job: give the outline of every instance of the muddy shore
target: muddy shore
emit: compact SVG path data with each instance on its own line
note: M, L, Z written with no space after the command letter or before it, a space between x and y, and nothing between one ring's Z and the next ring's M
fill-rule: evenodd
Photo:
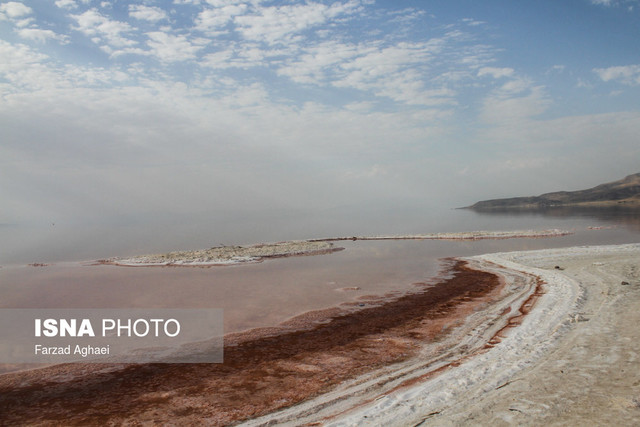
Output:
M5 424L90 424L170 421L182 424L196 424L225 425L285 408L331 390L341 383L388 365L409 360L423 350L423 343L441 341L462 325L469 314L500 299L503 282L494 274L472 269L463 261L452 262L449 279L438 285L426 285L412 293L391 301L380 301L367 308L348 311L309 314L293 320L279 328L261 329L225 337L225 363L213 365L144 365L116 366L62 365L27 372L8 374L0 377L0 413Z
M600 425L630 425L640 422L639 332L637 327L640 298L640 245L598 246L485 255L452 261L439 282L417 285L415 291L391 300L377 299L329 310L307 313L275 328L263 328L226 336L224 364L214 365L62 365L0 376L0 423L4 425L73 425L169 423L184 425L391 425L539 425L544 424L573 425L595 421Z

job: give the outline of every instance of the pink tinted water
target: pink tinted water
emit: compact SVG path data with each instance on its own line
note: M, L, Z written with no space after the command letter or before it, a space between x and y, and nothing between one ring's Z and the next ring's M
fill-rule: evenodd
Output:
M366 296L404 293L415 288L413 283L431 281L439 273L442 257L467 256L488 252L535 249L590 244L621 243L636 241L639 233L617 228L609 230L588 230L584 227L572 236L551 238L468 241L378 241L336 242L346 250L332 254L267 260L263 263L224 267L199 268L191 267L123 267L85 263L63 263L40 267L22 266L0 268L0 307L11 308L210 308L224 308L225 333L258 327L273 326L293 316L312 310L318 310L349 302L366 303Z

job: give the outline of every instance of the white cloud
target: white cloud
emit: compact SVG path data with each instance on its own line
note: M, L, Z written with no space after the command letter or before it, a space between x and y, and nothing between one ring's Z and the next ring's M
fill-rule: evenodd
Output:
M49 40L57 40L62 42L66 42L69 38L67 36L56 33L50 30L39 29L35 28L23 28L15 31L22 38L29 40L35 41L40 43L44 43Z
M73 216L87 207L100 215L112 205L136 212L214 209L222 205L255 209L266 206L333 206L364 194L374 200L401 192L421 195L427 176L447 176L447 169L479 171L496 162L512 177L521 171L544 172L558 166L564 149L580 165L596 165L599 157L637 163L640 119L636 113L544 120L550 101L546 88L532 80L521 78L513 68L496 66L496 49L475 38L482 35L472 21L437 28L420 21L404 20L402 25L389 23L387 4L361 16L357 10L365 3L354 1L263 2L234 0L174 1L175 16L150 5L162 3L146 1L130 7L130 22L118 21L110 11L68 0L57 0L58 7L72 10L75 27L109 56L133 55L100 67L67 65L33 45L0 42L0 179L25 185L9 195L12 204L24 201L25 208L15 208L13 217L55 206ZM36 27L36 13L11 18L15 33L27 40L42 42L64 36ZM604 81L638 84L638 65L593 70ZM7 159L27 159L30 167L6 169ZM193 19L192 27L178 29L183 12ZM55 202L70 187L79 198ZM175 61L195 61L204 68L174 65ZM192 35L229 33L206 41ZM133 18L162 24L147 33L148 24ZM50 199L43 198L42 184L52 193ZM231 181L227 178L240 169L244 174ZM395 14L418 16L418 12L404 10ZM621 148L622 154L610 152L611 144ZM148 192L148 188L163 188L161 193ZM70 15L66 10L53 10L60 15Z
M236 107L240 107L263 106L268 103L268 93L264 86L257 83L255 83L247 87L241 87L230 96L226 98L223 98L223 102L227 102L231 106Z
M452 30L442 36L419 42L398 42L390 45L382 40L352 44L332 40L299 48L294 56L277 65L277 73L297 83L355 89L382 97L387 97L401 104L429 106L455 105L458 87L480 75L491 75L497 78L511 76L514 70L508 68L484 68L478 72L479 67L493 60L493 49L488 46L478 46L468 34Z
M98 43L104 39L112 46L119 47L132 46L138 43L133 40L127 38L122 34L132 32L134 29L128 23L112 20L104 16L95 9L90 9L79 15L70 15L79 24L75 29L88 36L93 36L92 41Z
M3 14L12 19L19 18L23 16L31 14L34 11L29 7L22 3L16 2L8 2L6 3L0 4L0 10Z
M21 71L33 64L38 64L49 58L45 55L34 51L27 46L22 44L13 44L0 40L0 71L4 76L17 74Z
M75 0L55 0L55 5L60 8L70 9L74 9L78 7L78 6Z
M206 9L199 13L195 21L196 25L196 29L206 32L214 32L218 31L230 22L233 17L240 15L247 10L247 4L240 4L238 5L228 5L212 9Z
M598 6L609 7L626 7L629 12L631 12L634 10L634 6L638 0L591 0L591 3Z
M549 75L550 74L555 73L560 74L564 72L567 66L558 64L556 65L554 65L546 70L545 74Z
M640 64L634 64L636 65L621 66L617 66L606 68L595 69L593 70L604 82L614 81L618 81L621 83L628 85L640 85Z
M17 28L22 28L26 27L30 25L34 22L34 18L29 17L24 19L15 20L14 23Z
M236 67L237 65L232 63L231 61L234 55L233 49L229 49L205 55L203 59L200 61L200 65L216 69L222 69Z
M483 21L479 21L472 18L463 18L462 21L464 23L467 25L472 26L481 26L487 23Z
M241 44L232 44L226 49L206 55L199 63L202 66L217 69L222 69L237 68L246 69L254 67L266 66L273 57L280 56L285 53L281 50L269 50L260 48L257 44L243 43Z
M150 53L163 62L173 62L193 59L196 57L196 53L204 47L201 41L198 43L193 43L187 39L185 35L173 35L162 32L149 32L147 35L149 39L146 44L152 49Z
M440 48L428 43L400 43L394 46L380 47L373 45L355 46L343 45L336 49L326 50L329 45L325 46L313 56L308 58L301 68L285 70L282 72L302 82L318 81L323 78L328 79L333 86L369 91L378 96L388 97L398 102L413 105L435 105L451 103L452 90L440 87L427 88L425 82L427 78L425 73L433 54Z
M481 118L487 123L495 125L499 128L503 127L512 128L539 115L545 111L549 105L550 101L546 94L544 87L540 86L534 86L532 82L526 79L515 79L505 83L500 87L491 92L484 101L481 113Z
M490 76L496 79L513 76L514 72L514 69L505 67L506 68L483 67L478 70L478 77Z
M27 97L37 94L45 103L53 100L62 93L69 91L69 96L77 95L75 89L79 90L84 86L92 87L105 85L118 84L128 79L127 74L116 69L104 69L97 67L84 67L68 65L61 66L57 64L49 57L24 44L11 44L0 40L0 80L4 79L11 84L4 86L0 86L0 98L8 94L20 94ZM33 108L40 108L34 103Z
M344 106L345 109L349 111L364 113L367 113L373 110L375 106L375 104L371 102L361 101L363 102L353 102L348 104Z
M49 60L48 56L38 52L23 44L13 44L0 40L0 81L4 80L9 83L0 85L0 100L6 95L59 86L64 87L66 86L59 74L50 70L47 65Z
M129 5L129 15L134 18L140 20L144 20L152 22L155 22L163 20L167 18L166 12L162 9L158 7L151 7L143 5Z
M324 84L331 78L331 74L339 70L340 65L352 60L359 55L365 54L370 51L374 51L375 47L369 48L352 44L347 44L333 41L325 42L306 48L301 54L296 56L294 60L289 61L278 69L278 74L286 76L298 83L305 83Z
M288 42L293 38L306 30L317 26L332 18L342 15L354 13L359 9L360 1L351 0L345 3L334 3L330 6L319 3L309 2L303 5L293 5L262 7L256 10L255 14L247 14L235 17L234 21L238 30L246 39L262 41L272 44Z
M249 4L250 3L254 5L257 5L263 1L264 0L206 0L206 3L212 6L217 7L223 7L231 5L245 4Z

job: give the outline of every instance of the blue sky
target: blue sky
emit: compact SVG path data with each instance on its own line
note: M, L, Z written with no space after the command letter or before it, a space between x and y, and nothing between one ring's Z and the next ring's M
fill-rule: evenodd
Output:
M178 215L224 208L233 211L340 207L346 204L381 206L423 199L453 206L470 204L479 199L534 194L561 189L580 189L640 171L640 2L632 0L503 1L384 1L362 0L310 1L232 0L116 1L63 0L49 1L0 2L0 224L67 218L71 221L164 213Z

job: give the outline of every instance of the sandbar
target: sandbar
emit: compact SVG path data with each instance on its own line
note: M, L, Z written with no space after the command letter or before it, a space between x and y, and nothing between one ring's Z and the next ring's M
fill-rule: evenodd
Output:
M221 246L208 249L185 251L176 251L163 254L144 255L125 258L117 257L99 261L100 263L124 266L217 266L261 262L267 258L278 258L283 257L326 254L344 249L336 246L326 241L287 241L289 242L267 243L245 246Z
M116 257L97 261L101 264L124 266L146 267L153 266L185 266L206 267L232 265L261 262L266 259L296 256L304 256L326 254L342 250L344 248L334 246L333 242L349 240L353 241L360 240L471 240L527 238L536 238L559 237L572 234L571 231L556 229L543 230L485 231L401 235L386 235L335 237L288 241L273 243L263 243L246 246L219 246L208 249L170 252L162 254L142 255L130 257Z

